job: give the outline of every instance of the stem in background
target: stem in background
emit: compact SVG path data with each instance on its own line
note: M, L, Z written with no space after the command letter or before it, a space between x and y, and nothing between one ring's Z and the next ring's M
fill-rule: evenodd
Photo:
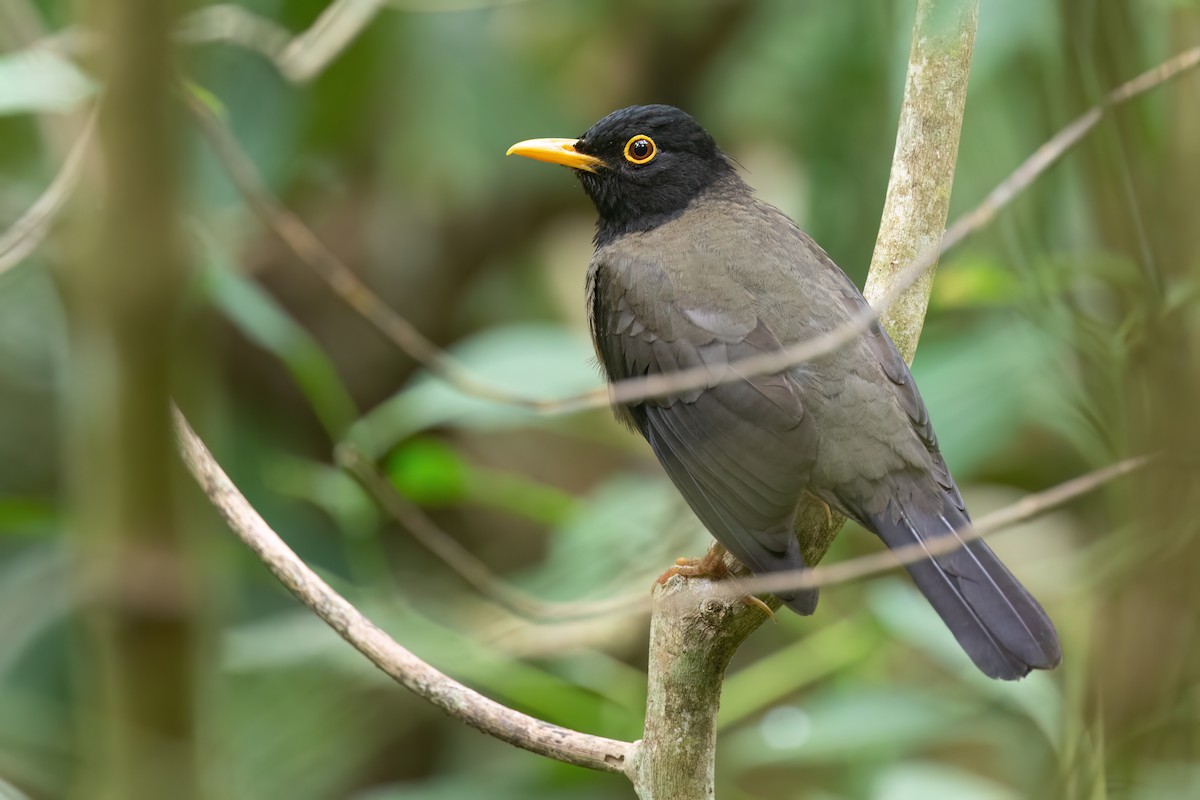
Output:
M175 132L172 123L172 60L169 34L174 4L155 0L107 0L86 8L108 46L97 54L96 66L107 88L97 119L98 155L86 164L68 245L69 260L59 276L70 328L69 403L66 413L64 473L68 475L80 595L89 599L84 609L86 654L79 675L84 700L79 733L83 767L74 780L74 796L109 800L187 799L198 796L195 688L200 625L196 559L187 542L175 495L176 471L169 417L170 375L178 366L172 349L184 274L177 230Z
M892 292L910 264L939 248L947 217L978 15L978 0L919 0L894 158L880 231L867 283L866 297L877 302ZM645 733L635 755L633 778L641 800L681 800L714 796L715 723L724 671L734 650L765 618L761 611L715 597L711 582L675 578L658 590L652 619L651 664ZM881 320L906 359L911 362L924 320L935 265L932 261L927 272L893 302ZM802 503L797 528L808 565L820 560L844 520L828 514L822 505L814 501Z

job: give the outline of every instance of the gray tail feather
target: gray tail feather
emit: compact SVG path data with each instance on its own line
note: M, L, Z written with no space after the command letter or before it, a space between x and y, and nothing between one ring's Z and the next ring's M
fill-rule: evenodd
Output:
M1051 669L1061 662L1061 649L1054 626L1042 608L981 539L975 539L957 550L908 565L907 569L918 587L941 617L972 661L989 677L1008 680L1023 678L1032 669ZM882 515L872 518L871 526L890 549L917 543L925 545L935 538L957 535L970 524L967 514L947 499L940 514L914 515L892 506Z

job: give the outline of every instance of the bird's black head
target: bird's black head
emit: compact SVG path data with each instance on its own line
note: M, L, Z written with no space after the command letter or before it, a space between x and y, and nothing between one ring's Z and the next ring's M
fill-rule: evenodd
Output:
M508 152L572 167L599 212L597 244L624 233L649 230L679 215L699 195L721 177L732 174L732 166L709 135L689 114L669 105L648 105L623 108L601 119L577 140L557 139L530 140L513 146Z

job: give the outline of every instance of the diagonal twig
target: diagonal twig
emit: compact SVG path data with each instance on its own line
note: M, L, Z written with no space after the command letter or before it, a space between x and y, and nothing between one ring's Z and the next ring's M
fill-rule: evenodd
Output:
M291 83L304 84L321 74L363 31L388 4L385 0L337 0L324 10L308 28L296 34L273 20L243 7L230 4L216 4L199 9L183 18L175 31L175 39L184 44L227 43L256 52L273 63L283 77ZM99 40L96 33L69 26L37 44L66 55L77 56L89 53L95 49Z
M804 341L780 351L718 367L694 369L622 381L611 386L560 399L534 399L510 392L475 378L471 372L448 356L379 298L316 237L308 227L273 196L229 132L201 103L189 100L218 156L251 206L301 259L316 271L342 299L372 323L396 345L462 393L497 402L526 408L542 413L565 413L661 396L778 371L813 358L848 343L868 329L882 311L944 253L986 225L1005 207L1097 125L1108 110L1132 99L1200 65L1200 46L1184 51L1112 91L1101 105L1094 107L1061 130L1004 180L977 207L949 225L939 247L914 260L896 279L892 291L879 300L875 309L816 339ZM0 272L27 256L40 243L73 185L78 165L68 158L73 170L64 169L32 208L0 236Z
M85 155L90 145L95 130L96 114L92 112L55 177L45 190L19 218L0 234L0 275L25 259L38 248L49 232L52 223L75 189L81 173Z
M293 38L283 49L276 63L282 74L293 83L305 83L323 71L366 27L385 6L384 0L338 0L325 9L311 26L301 34Z
M986 515L970 526L917 543L858 557L835 564L742 579L722 590L726 596L735 597L749 593L753 594L832 585L872 576L936 556L949 554L978 539L1038 516L1144 467L1152 461L1152 457L1143 456L1130 458L1072 479L1044 491L1028 495L1012 504Z
M239 190L267 225L346 302L409 355L424 364L433 373L465 394L546 414L568 413L669 395L787 369L833 351L862 335L940 256L989 223L1000 209L1008 204L1077 143L1110 110L1200 65L1200 46L1181 53L1115 89L1101 103L1061 130L985 197L981 204L948 227L938 246L928 249L905 267L873 305L830 332L777 351L721 365L706 366L626 380L580 394L558 399L537 399L503 389L478 378L424 336L376 295L271 193L226 127L202 104L191 102L205 133Z
M352 444L344 442L337 447L335 457L338 465L354 476L381 507L406 529L409 535L478 592L514 614L534 622L551 622L575 620L591 616L591 602L560 602L546 601L524 591L498 575L481 560L433 522L419 507L406 499L377 468L376 464Z
M410 322L385 303L292 212L272 193L228 129L209 108L189 93L186 97L189 107L199 122L202 131L239 191L252 209L294 254L323 280L335 294L366 319L403 351L424 365L436 375L466 394L503 403L513 403L540 409L542 402L516 397L479 379L426 337Z
M1094 128L1110 110L1200 65L1200 45L1181 52L1157 66L1128 81L1110 92L1098 105L1090 109L1063 128L1039 148L1005 179L986 195L983 201L971 211L963 215L947 228L942 245L943 251L950 249L968 236L989 224L997 214Z
M1151 457L1134 457L1090 472L1021 499L980 518L971 527L921 543L862 556L829 565L733 579L714 596L728 598L806 588L816 588L872 577L934 556L949 554L975 539L986 537L1041 515L1148 465ZM651 596L645 592L635 592L603 600L564 602L542 600L510 584L433 523L418 508L406 502L363 455L349 446L339 447L339 463L359 479L376 500L422 544L474 588L512 612L535 623L554 623L586 619L615 614L640 614L651 610Z

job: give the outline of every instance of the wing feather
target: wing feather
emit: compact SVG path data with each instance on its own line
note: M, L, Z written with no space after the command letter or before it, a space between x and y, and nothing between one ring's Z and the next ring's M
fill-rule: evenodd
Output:
M805 490L816 451L816 432L802 404L802 387L789 373L745 379L630 404L621 413L643 434L673 482L714 537L756 573L803 567L793 527L796 504ZM610 380L671 372L702 366L719 367L729 362L782 348L779 341L757 316L749 296L730 298L723 310L681 308L666 273L656 264L628 261L594 263L589 279L592 327L598 356ZM815 607L816 591L812 590L782 596L793 608L807 614Z

